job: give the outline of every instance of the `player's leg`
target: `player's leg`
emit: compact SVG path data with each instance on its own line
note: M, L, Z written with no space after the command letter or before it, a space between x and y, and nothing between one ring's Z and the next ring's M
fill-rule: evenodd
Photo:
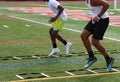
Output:
M66 51L66 55L70 55L70 51L72 44L71 42L67 42L58 32L56 34L55 32L55 37L61 42L65 45ZM54 30L61 31L63 28L65 21L64 21L60 18L58 18L54 23L53 21L52 25L54 28Z
M106 61L107 65L107 71L111 71L112 69L112 65L114 61L114 59L108 55L107 51L106 50L102 44L101 45L100 40L102 40L105 32L108 26L109 22L109 18L105 18L107 19L100 19L100 20L95 29L92 39L91 43L92 41L92 43L96 48L104 57Z
M84 45L88 53L89 57L90 58L94 58L94 55L91 47L91 43L89 39L89 37L93 34L95 26L92 22L92 21L91 19L85 27L81 34L81 38Z
M108 54L106 50L103 45L98 41L100 40L92 39L92 43L97 49L104 57L106 61L107 65L107 71L111 71L112 69L112 65L114 61L114 59L108 55Z
M60 36L58 32L54 32L54 36L61 42L65 45L66 51L66 55L70 55L70 50L72 43L70 42L68 42L64 39L63 39L61 35Z
M86 30L82 30L84 31L81 33L81 38L84 45L88 53L89 52L93 49L91 49L91 44L89 38L89 36L92 34L88 31Z
M56 33L53 29L52 27L49 31L50 36L53 48L49 55L47 56L55 56L55 54L56 54L61 51L57 48L57 46L55 34Z
M81 34L81 38L86 49L88 53L89 57L89 59L87 63L84 67L86 68L90 67L93 63L97 61L97 58L95 57L91 47L91 44L89 38L92 33L93 33L94 29L94 24L93 26L92 21L89 21L89 22L86 26L82 33Z
M95 57L91 47L91 43L90 42L89 37L91 34L89 31L85 30L84 30L81 35L81 38L88 53L89 57L89 59L87 63L84 67L87 68L91 66L91 65L97 61L97 58Z
M56 41L56 39L57 39L65 45L66 49L66 54L69 55L71 46L72 45L69 41L68 43L65 39L64 40L62 36L60 36L60 34L58 32L63 29L64 23L65 22L60 19L62 18L58 18L55 22L52 23L53 29L50 30L50 34L53 46L53 48L57 47ZM58 49L59 48L57 48L57 49ZM54 50L53 49L53 51L54 51Z

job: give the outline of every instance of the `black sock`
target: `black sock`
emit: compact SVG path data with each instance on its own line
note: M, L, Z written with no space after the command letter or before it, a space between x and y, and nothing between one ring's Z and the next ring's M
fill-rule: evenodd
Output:
M90 51L88 52L89 58L94 58L94 55L93 51Z
M65 45L68 43L64 40L63 43Z
M109 62L111 58L108 56L105 57L106 62Z
M55 43L53 43L53 48L57 48L57 44Z

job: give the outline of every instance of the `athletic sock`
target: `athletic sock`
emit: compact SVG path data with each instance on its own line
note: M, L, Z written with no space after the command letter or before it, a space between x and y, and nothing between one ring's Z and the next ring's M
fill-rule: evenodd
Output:
M55 43L53 43L53 48L57 48L57 44Z
M67 43L64 39L62 43L65 45L67 44Z
M90 51L88 52L89 58L94 58L94 55L93 51Z
M105 56L105 59L107 63L110 62L111 58L109 56Z

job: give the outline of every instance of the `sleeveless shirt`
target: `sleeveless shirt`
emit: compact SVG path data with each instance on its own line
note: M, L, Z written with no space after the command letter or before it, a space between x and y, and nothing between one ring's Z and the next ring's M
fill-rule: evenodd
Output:
M92 13L92 17L94 17L98 16L98 15L102 9L104 7L102 6L93 6L95 7L91 6L90 1L90 0L87 1L89 2L86 2L86 4ZM109 17L108 12L107 14L107 10L101 17L102 19L107 18Z

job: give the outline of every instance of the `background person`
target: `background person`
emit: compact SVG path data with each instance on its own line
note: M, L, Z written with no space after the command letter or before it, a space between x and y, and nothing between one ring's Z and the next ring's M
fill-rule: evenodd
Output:
M72 42L68 42L62 38L63 37L59 35L58 32L63 29L64 24L67 19L67 15L64 10L64 9L60 4L58 1L54 0L43 0L47 2L49 8L53 11L54 15L49 21L52 25L52 28L50 28L49 33L50 33L50 37L52 42L53 48L49 55L47 56L55 56L55 54L57 54L59 52L61 51L57 48L56 38L57 39L65 45L66 51L66 55L70 55L70 49L72 44L70 43Z

